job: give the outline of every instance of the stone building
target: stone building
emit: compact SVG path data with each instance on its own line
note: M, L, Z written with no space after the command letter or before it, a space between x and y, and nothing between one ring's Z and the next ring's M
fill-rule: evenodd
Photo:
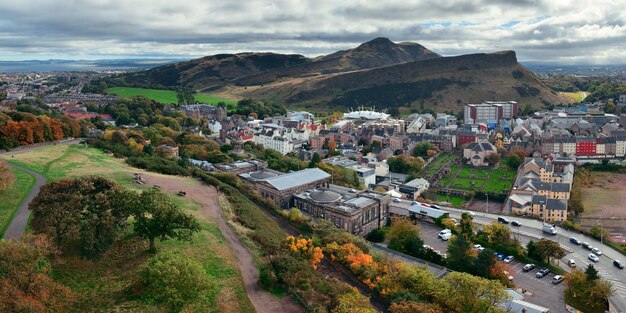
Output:
M310 168L302 170L288 173L279 172L270 169L266 169L254 172L238 174L240 177L250 184L262 195L270 199L278 206L286 209L291 207L293 195L309 189L315 188L331 180L331 175L317 168Z
M377 192L356 190L326 183L319 187L307 190L294 195L294 207L299 209L304 213L314 218L325 219L331 222L339 228L357 235L365 235L375 229L386 225L389 217L389 205L391 198L389 195Z

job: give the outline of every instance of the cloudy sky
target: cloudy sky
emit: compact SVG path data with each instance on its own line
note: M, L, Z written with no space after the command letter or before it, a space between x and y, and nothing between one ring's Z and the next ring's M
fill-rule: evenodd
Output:
M516 50L520 61L534 61L589 64L626 64L626 0L465 0L414 1L410 0L313 0L245 1L227 0L0 0L0 60L51 59L145 58L188 58L225 52L270 51L314 56L352 47L376 37L387 37L396 42L407 41L418 42L438 53L447 55L504 50Z

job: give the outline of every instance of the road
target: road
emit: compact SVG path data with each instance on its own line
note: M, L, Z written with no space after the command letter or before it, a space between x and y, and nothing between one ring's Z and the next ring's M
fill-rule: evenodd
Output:
M581 234L568 231L563 228L557 227L558 235L547 235L542 232L542 221L519 217L507 217L511 220L517 220L522 224L521 228L509 225L514 235L519 233L521 238L528 237L534 240L545 238L558 242L568 253L562 260L574 259L580 268L585 267L592 262L587 259L590 252L581 246L571 243L569 237L575 237L584 242L588 242L595 247L597 247L604 253L600 257L600 261L594 264L601 276L613 283L615 291L615 295L612 300L616 306L618 306L620 312L626 312L626 271L619 269L613 265L613 260L617 259L623 262L626 258L619 252L607 246L601 244L598 240ZM478 224L487 224L497 221L498 215L494 214L476 212L474 218L474 222ZM467 211L454 208L442 207L443 210L450 212L450 216L454 218L460 219L461 214Z

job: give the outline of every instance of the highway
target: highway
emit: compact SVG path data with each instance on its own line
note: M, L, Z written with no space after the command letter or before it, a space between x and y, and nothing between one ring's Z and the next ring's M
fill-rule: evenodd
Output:
M619 252L605 245L603 245L596 239L578 233L572 232L557 226L557 235L548 235L542 232L542 221L519 217L507 216L507 219L519 221L523 225L519 227L508 225L514 236L519 234L520 241L524 242L524 237L536 240L546 238L557 242L569 253L561 260L565 262L570 259L574 259L579 268L583 269L592 262L602 277L612 282L614 286L615 294L612 301L618 308L618 312L626 312L626 270L621 270L613 265L613 260L626 261L626 257ZM588 259L590 251L579 245L574 244L570 242L570 237L575 237L583 242L589 242L592 246L600 249L604 253L600 257L600 262L594 263ZM491 223L497 220L500 215L480 212L474 212L474 222L483 225ZM442 210L449 212L450 217L460 219L462 213L468 211L466 210L440 206Z

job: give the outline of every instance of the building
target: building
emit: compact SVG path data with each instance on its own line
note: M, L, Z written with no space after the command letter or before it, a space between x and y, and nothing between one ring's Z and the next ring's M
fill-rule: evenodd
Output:
M497 154L497 149L494 145L487 141L478 142L470 143L463 149L463 157L468 160L467 162L473 166L478 167L493 165L489 163L486 159L491 155Z
M485 101L480 104L466 104L464 108L464 124L476 124L480 123L495 124L499 123L503 119L512 119L517 115L518 105L516 101Z
M567 200L559 199L551 199L543 195L536 195L532 197L532 204L529 213L530 215L541 218L543 220L550 223L559 223L567 219Z
M216 120L220 122L226 118L227 114L226 109L222 107L218 107L205 104L190 104L188 105L183 105L179 106L180 111L181 110L188 116L200 119Z
M316 219L324 219L331 222L339 228L357 235L365 235L373 230L386 225L389 217L389 205L391 198L389 195L370 191L360 191L326 183L319 187L307 190L294 195L294 207L299 209L304 213Z
M301 192L321 186L331 180L331 175L317 168L310 168L302 170L288 173L283 173L268 169L247 173L238 174L240 177L250 184L262 195L270 199L278 206L282 208L290 208L292 204L292 199L293 195Z
M246 160L242 160L231 163L227 163L215 164L214 167L216 171L231 173L237 175L243 173L259 171L267 168L268 166L267 162L257 159L248 159Z
M430 183L426 180L422 178L416 178L399 186L399 191L403 193L408 195L409 197L414 199L418 197L423 192L430 187Z

